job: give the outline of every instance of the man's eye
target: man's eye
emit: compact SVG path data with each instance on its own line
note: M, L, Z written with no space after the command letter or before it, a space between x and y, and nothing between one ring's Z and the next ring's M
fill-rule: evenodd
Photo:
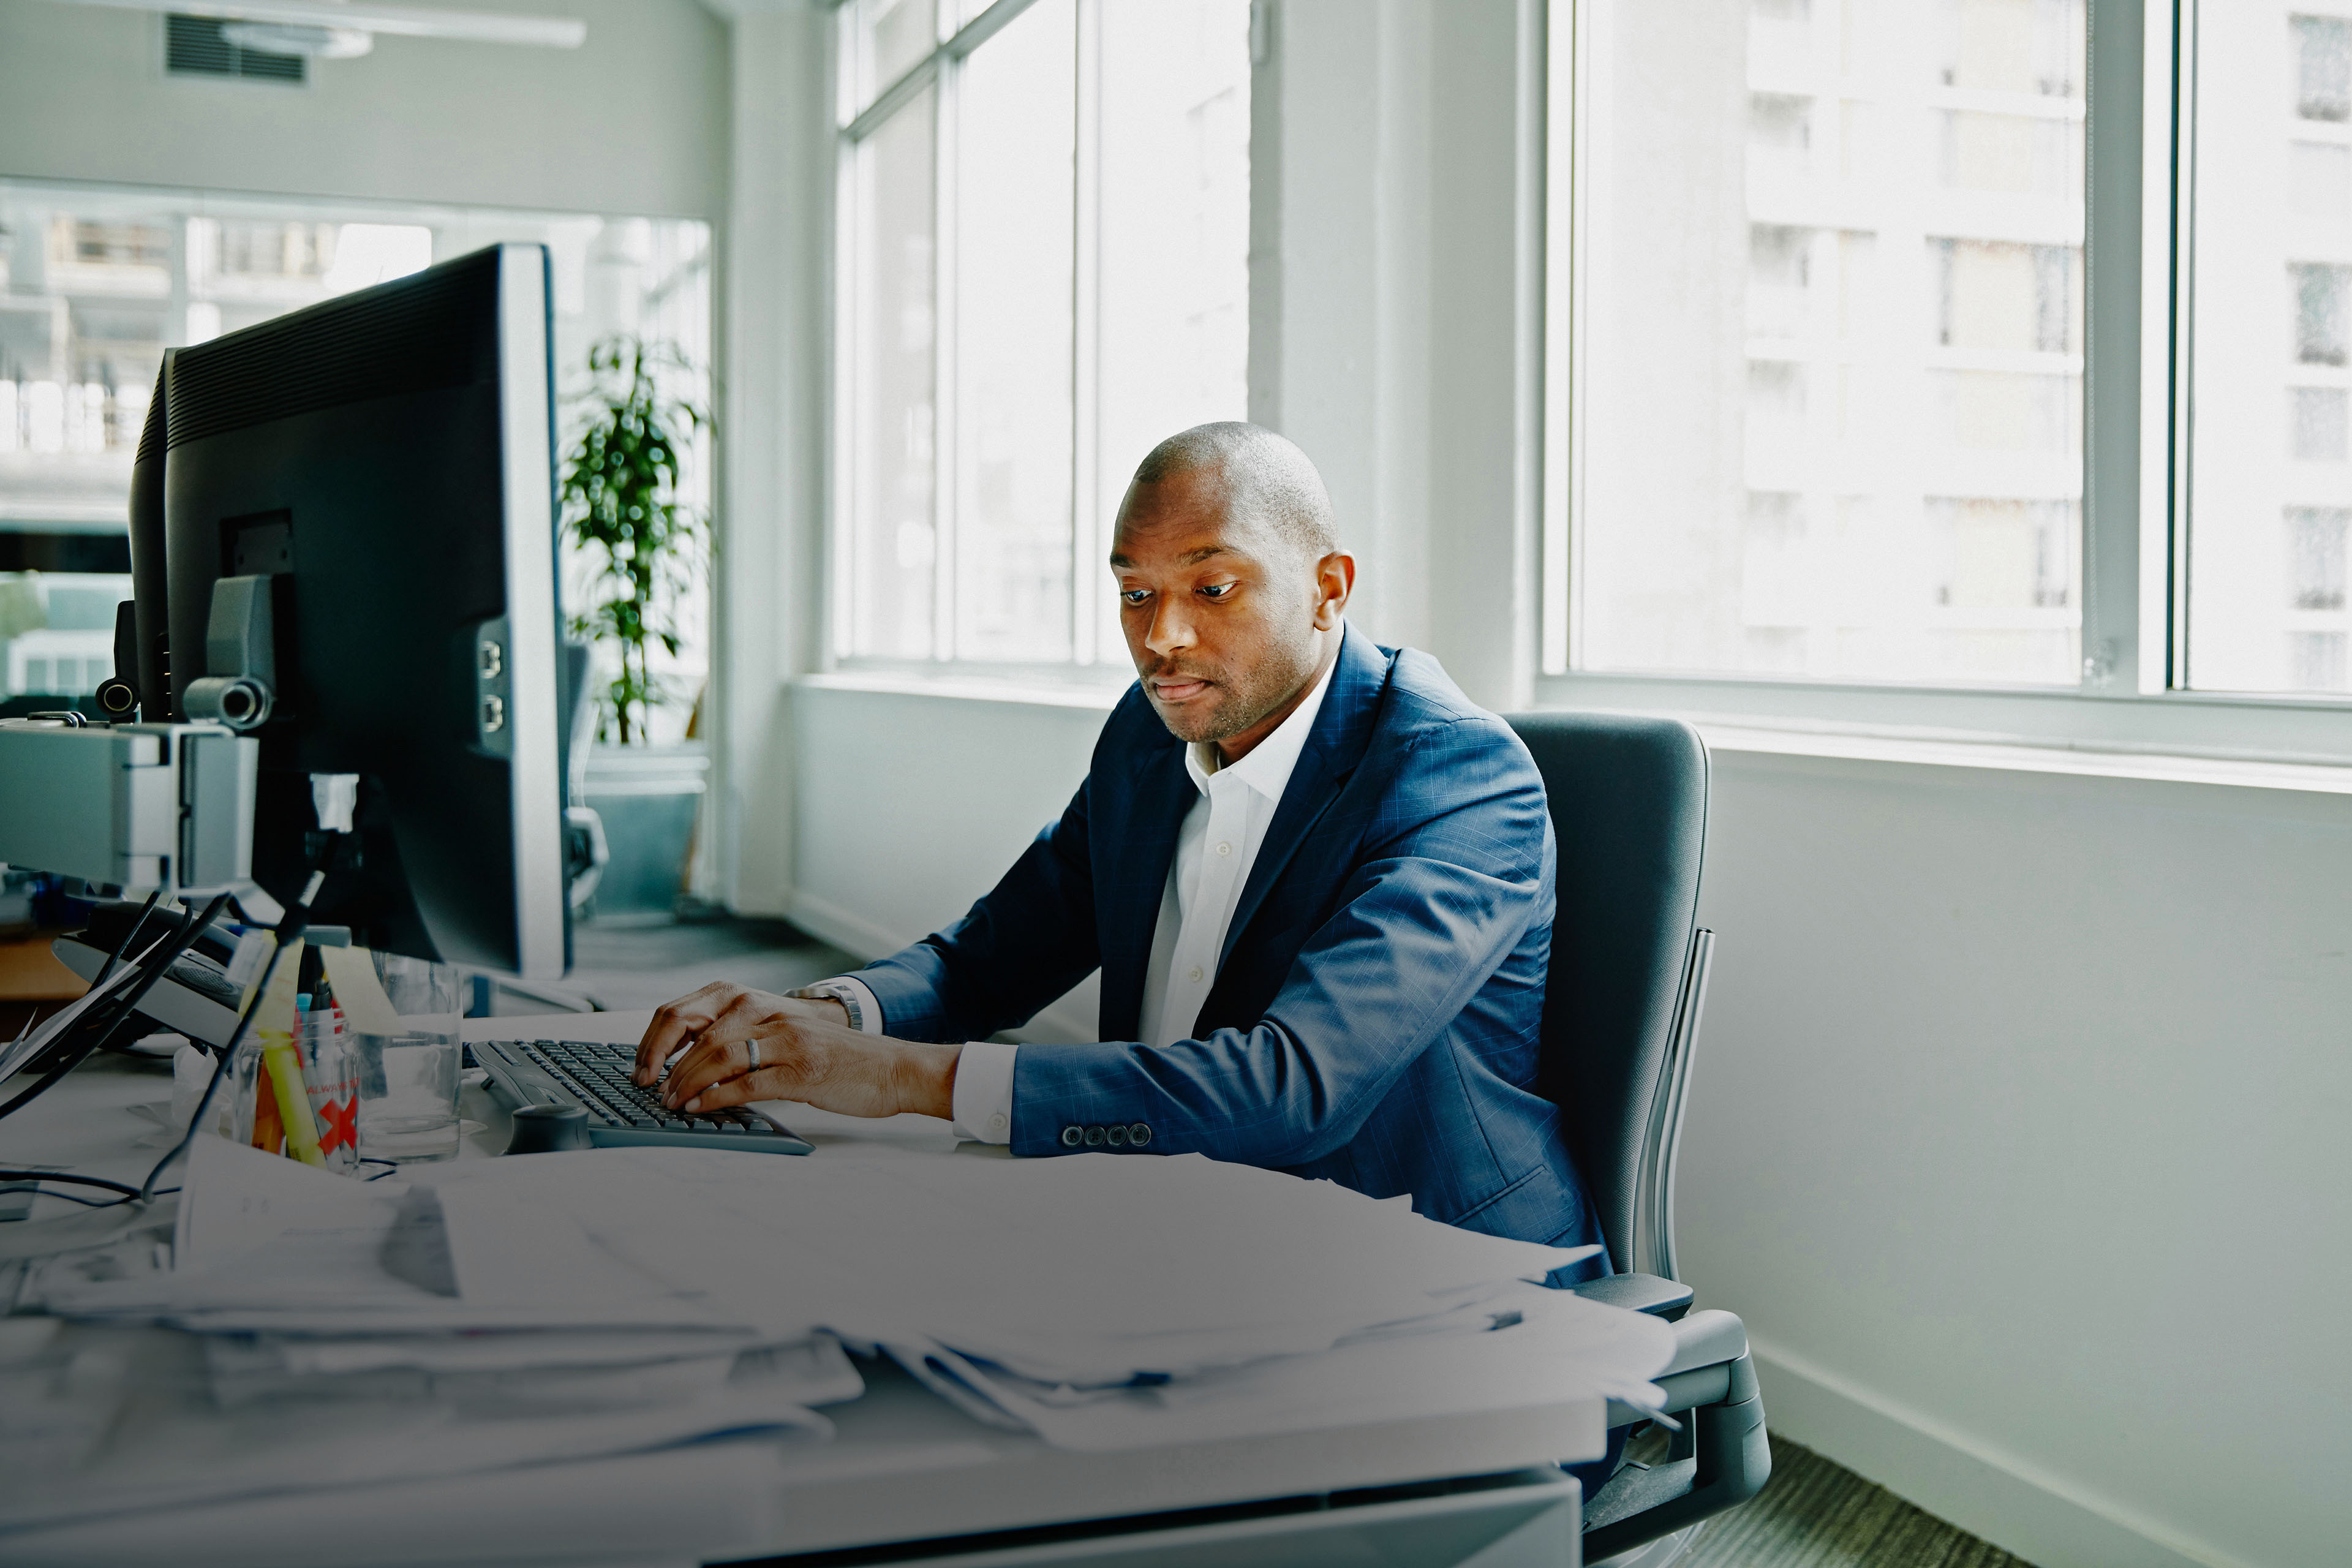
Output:
M1202 595L1213 600L1220 600L1229 595L1237 584L1230 583L1205 585L1199 590Z
M1141 589L1123 590L1119 595L1122 601L1130 605L1139 605L1150 597L1150 591Z

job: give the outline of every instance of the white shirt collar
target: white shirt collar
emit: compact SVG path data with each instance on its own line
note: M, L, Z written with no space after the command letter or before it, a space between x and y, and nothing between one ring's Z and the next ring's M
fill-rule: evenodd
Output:
M1197 789L1205 795L1212 774L1226 772L1278 805L1318 716L1339 658L1334 656L1300 704L1275 730L1235 763L1223 764L1215 742L1195 742L1185 747L1186 768ZM1344 637L1344 624L1332 635Z

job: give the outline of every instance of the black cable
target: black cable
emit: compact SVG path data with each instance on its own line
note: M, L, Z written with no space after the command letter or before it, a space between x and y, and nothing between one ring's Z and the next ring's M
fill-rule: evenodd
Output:
M142 906L137 916L109 955L98 974L90 983L92 990L102 988L155 907L163 890L160 884Z
M202 914L185 922L173 934L163 939L142 963L142 973L130 987L107 1028L89 1045L71 1052L41 1079L0 1108L0 1119L12 1114L61 1079L92 1050L105 1046L136 1011L139 1003L201 932L208 928L230 896L225 892L214 899Z
M118 1206L134 1201L137 1195L135 1190L129 1195L103 1198L91 1197L63 1191L44 1192L37 1185L26 1184L6 1190L13 1191L31 1190L36 1195L60 1199L93 1208ZM52 1175L51 1180L62 1179Z
M142 905L136 919L107 960L91 985L94 990L103 985L146 921L162 893L160 887ZM141 1055L129 1045L112 1043L110 1037L103 1048L116 1054L137 1057ZM83 1027L96 1027L98 1008L93 1008L93 1017L82 1021ZM101 1003L100 1007L119 1004L121 998L114 998L109 1003ZM118 1009L117 1017L126 1017L130 1015Z
M156 1195L155 1184L163 1172L186 1151L203 1126L216 1090L268 988L278 963L288 945L306 929L310 907L325 879L325 869L341 834L325 834L314 868L299 898L287 909L275 931L275 942L248 1005L243 1010L230 1037L222 1047L215 1068L181 1140L158 1161L138 1190L137 1197L141 1202Z
M0 1182L58 1182L101 1187L119 1193L135 1196L140 1190L135 1186L104 1178L79 1175L50 1171L0 1169Z

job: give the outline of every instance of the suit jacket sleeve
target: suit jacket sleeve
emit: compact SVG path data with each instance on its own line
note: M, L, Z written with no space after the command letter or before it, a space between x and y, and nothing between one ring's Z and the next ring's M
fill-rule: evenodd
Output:
M899 1039L966 1042L1019 1026L1091 973L1099 963L1087 831L1091 773L1060 817L1043 830L995 887L958 922L856 973L881 1005L884 1033Z
M1302 1165L1345 1146L1412 1061L1447 1029L1549 906L1551 842L1540 775L1501 722L1480 715L1426 731L1384 790L1352 808L1365 818L1364 847L1340 891L1337 910L1304 945L1260 1021L1159 1048L1137 1043L1023 1044L1016 1062L1012 1144L1018 1154L1058 1153L1064 1126L1147 1122L1154 1152L1198 1152L1219 1159L1276 1167Z

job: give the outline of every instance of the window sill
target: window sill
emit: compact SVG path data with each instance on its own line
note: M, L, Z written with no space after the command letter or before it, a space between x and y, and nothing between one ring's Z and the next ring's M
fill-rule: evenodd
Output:
M1933 738L1790 725L1785 727L1725 721L1717 715L1674 714L1696 727L1711 752L1855 761L1901 765L1975 769L2352 795L2352 765L2199 755L2077 745L2054 745L2011 738L1981 737Z
M2352 711L2345 701L2196 693L2098 693L2074 689L1898 687L1714 677L1579 673L1544 678L1536 693L1539 707L1658 713L1687 720L1728 749L2034 771L2345 793L2352 786Z
M2038 734L1708 710L1673 699L1703 694L1701 684L1647 678L1629 684L1611 677L1548 680L1538 706L1645 712L1690 722L1715 752L2014 772L2250 788L2325 795L2352 795L2352 753L2342 759L2142 742L2102 736L2066 740ZM836 670L799 677L793 684L804 689L1109 712L1129 685L1087 679L1058 680L881 668ZM2011 694L1873 692L1874 699L1927 701L1951 696L1975 706L1969 717L1980 716ZM2098 700L2032 694L2024 700L2037 706ZM2332 722L2352 732L2352 715L2334 713ZM2099 705L2111 710L2130 705L2112 700Z
M799 677L793 684L806 689L1005 703L1024 706L1083 710L1107 713L1114 708L1132 681L1025 679L965 673L931 674L902 669L838 669Z

